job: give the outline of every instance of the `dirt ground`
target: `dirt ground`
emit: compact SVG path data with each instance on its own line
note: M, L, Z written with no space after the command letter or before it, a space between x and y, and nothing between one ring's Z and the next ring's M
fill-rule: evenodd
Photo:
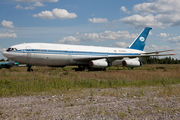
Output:
M47 95L42 93L42 95L27 96L5 97L0 97L0 119L7 119L11 120L16 119L18 120L23 119L30 120L38 119L42 120L47 119L58 120L75 119L79 120L84 119L100 119L98 120L107 119L133 119L137 120L141 119L152 120L152 119L159 120L176 120L180 119L180 96L175 95L168 96L162 93L164 89L163 90L163 86L157 86L159 87L123 88L89 89L85 89L73 91L71 89L63 94L53 95ZM180 85L175 86L180 88Z

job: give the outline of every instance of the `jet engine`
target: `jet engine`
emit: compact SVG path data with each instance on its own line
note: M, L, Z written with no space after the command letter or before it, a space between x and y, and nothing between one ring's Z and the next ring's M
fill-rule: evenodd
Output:
M107 63L106 59L101 59L97 60L93 60L89 62L89 66L93 68L104 68L108 67L108 61Z
M142 66L142 63L140 61L136 60L128 59L130 60L126 60L122 61L122 65L125 67L138 67Z

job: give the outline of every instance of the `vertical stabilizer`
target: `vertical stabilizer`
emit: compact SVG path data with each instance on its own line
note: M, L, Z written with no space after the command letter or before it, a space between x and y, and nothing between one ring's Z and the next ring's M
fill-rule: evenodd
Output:
M138 35L138 36L132 43L128 48L133 49L135 49L143 51L145 46L145 42L150 30L153 28L147 27Z

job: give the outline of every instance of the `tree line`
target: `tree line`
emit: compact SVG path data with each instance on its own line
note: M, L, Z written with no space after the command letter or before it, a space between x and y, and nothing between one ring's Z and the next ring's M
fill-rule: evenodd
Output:
M154 57L150 57L145 61L142 63L147 64L180 64L180 60L169 57L161 58Z

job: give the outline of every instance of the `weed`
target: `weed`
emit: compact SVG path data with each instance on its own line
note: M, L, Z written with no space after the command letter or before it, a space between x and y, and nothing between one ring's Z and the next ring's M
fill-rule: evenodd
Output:
M117 112L117 116L123 119L126 119L124 118L128 115L122 111L119 112Z
M113 71L109 70L105 72L77 72L71 71L72 67L66 68L69 70L64 71L60 68L38 67L33 68L35 72L27 73L25 68L13 68L11 71L7 69L2 69L0 73L0 96L9 96L22 95L45 94L62 93L62 91L66 92L70 89L73 91L77 89L96 88L111 88L134 87L151 86L164 85L164 91L161 91L157 94L171 95L178 95L178 88L173 88L167 86L169 85L176 84L180 84L180 75L179 73L180 67L174 66L173 65L164 67L169 71L165 72L164 73L163 69L156 69L159 66L151 65L153 66L146 65L148 66L142 66L142 68L137 68L134 70L128 70L126 67L124 71L122 67L112 67ZM118 92L112 92L108 95L119 96ZM134 95L143 96L144 92L143 90ZM147 68L151 70L147 72ZM152 71L155 69L156 72ZM108 93L103 93L106 94Z
M131 110L129 106L127 106L128 110L128 113L131 114Z

